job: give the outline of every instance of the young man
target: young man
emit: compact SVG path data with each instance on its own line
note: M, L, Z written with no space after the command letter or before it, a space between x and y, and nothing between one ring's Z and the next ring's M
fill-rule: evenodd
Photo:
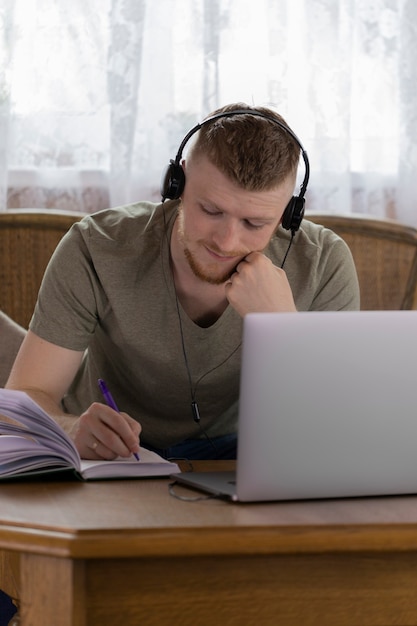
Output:
M181 145L176 163L171 162L168 187L179 187L163 191L164 197L176 198L157 205L144 202L96 213L76 224L60 244L47 269L29 331L16 360L7 387L25 390L50 413L71 435L82 457L112 459L138 452L138 442L167 456L195 458L235 458L242 319L249 312L359 309L359 289L353 261L346 244L333 233L308 221L286 224L293 195L301 145L280 116L271 110L230 104L191 131ZM105 405L96 382L102 377L107 382L121 413ZM191 133L196 136L185 161L179 159ZM295 240L286 259L293 233Z

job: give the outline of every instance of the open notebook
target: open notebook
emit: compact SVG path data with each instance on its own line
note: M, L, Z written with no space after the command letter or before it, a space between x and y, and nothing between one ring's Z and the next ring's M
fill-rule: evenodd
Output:
M238 435L237 473L185 473L174 476L176 481L239 501L263 501L417 493L417 311L364 311L360 312L330 312L251 314L245 317L244 326Z
M141 448L137 459L132 455L127 458L118 457L114 461L81 459L73 441L63 429L30 397L22 391L0 388L0 480L24 480L40 478L47 479L76 477L81 480L115 479L166 476L180 471L177 464L169 462L152 451Z

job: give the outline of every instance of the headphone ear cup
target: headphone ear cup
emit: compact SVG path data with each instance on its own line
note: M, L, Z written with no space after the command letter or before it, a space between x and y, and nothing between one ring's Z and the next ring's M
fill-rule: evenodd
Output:
M181 165L172 160L171 161L162 179L161 190L162 201L168 199L172 200L177 199L181 196L185 185L185 174Z
M293 196L289 202L283 214L281 222L282 227L286 230L290 230L293 234L298 230L301 224L302 220L304 216L304 211L305 199L298 196Z

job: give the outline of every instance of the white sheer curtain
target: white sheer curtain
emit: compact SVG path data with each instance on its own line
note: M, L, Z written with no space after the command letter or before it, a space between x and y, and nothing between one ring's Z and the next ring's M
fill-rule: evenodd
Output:
M256 0L87 0L0 0L0 210L17 207L51 207L90 211L141 199L158 199L161 175L188 129L217 106L236 101L274 106L288 121L302 141L310 157L312 171L306 209L336 212L356 211L393 217L417 226L417 2L413 0Z

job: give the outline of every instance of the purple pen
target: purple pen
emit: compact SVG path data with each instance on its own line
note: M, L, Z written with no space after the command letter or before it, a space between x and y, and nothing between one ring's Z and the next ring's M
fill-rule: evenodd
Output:
M98 384L101 392L108 406L114 410L118 412L120 412L114 400L112 395L103 379L98 379ZM134 452L133 453L134 457L139 461L140 459L138 454Z

